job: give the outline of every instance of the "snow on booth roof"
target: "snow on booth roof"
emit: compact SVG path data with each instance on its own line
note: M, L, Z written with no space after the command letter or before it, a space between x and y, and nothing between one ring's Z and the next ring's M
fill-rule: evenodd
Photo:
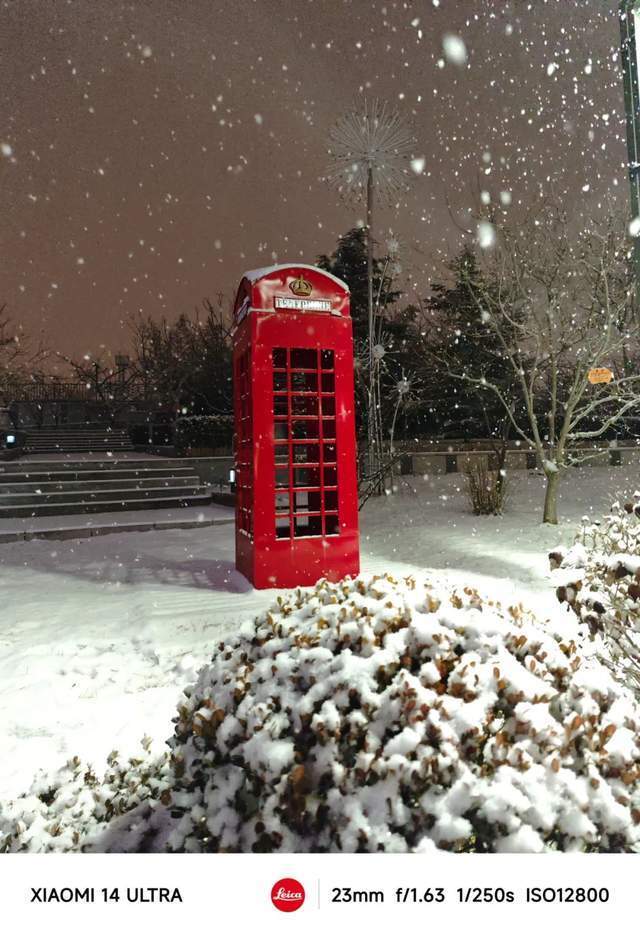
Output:
M312 265L301 263L284 263L245 272L240 282L236 296L234 314L237 325L249 311L308 312L322 312L349 317L349 301L350 291L348 285L331 273Z
M350 293L349 286L345 282L331 273L318 267L308 264L294 262L279 264L247 271L243 274L242 278L247 280L253 285L259 280L277 271L293 268L298 269L306 269L315 271L331 279L345 290Z

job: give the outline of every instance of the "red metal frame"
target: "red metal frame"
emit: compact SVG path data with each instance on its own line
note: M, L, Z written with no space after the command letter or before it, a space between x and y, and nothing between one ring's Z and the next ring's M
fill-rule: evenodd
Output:
M235 304L234 372L236 487L236 567L258 588L311 585L324 576L333 581L359 572L358 512L353 373L353 345L348 286L326 272L306 265L285 265L244 275Z

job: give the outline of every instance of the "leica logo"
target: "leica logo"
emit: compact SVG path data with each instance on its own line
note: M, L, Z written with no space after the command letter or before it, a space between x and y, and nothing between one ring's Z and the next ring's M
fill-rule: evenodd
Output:
M280 887L276 893L274 898L283 900L288 901L299 901L302 897L301 892L297 890L294 892L287 891L284 887Z
M282 878L273 885L271 892L271 899L273 904L279 911L288 912L296 911L303 905L305 898L305 892L303 886L296 880L292 878Z

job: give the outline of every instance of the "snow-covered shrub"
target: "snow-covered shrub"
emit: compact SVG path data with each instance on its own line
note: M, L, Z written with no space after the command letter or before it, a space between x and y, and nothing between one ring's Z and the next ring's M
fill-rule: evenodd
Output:
M507 492L507 483L504 471L493 471L486 468L480 463L475 463L466 473L468 496L474 515L498 515L502 514L505 504Z
M177 823L167 841L174 851L419 851L436 847L459 851L633 850L640 840L640 708L599 663L581 659L574 642L551 634L518 606L505 610L471 590L448 592L387 576L318 584L314 590L279 599L278 607L243 626L235 637L221 646L181 705L172 746L175 777L170 808Z
M451 590L385 576L320 584L282 599L220 646L179 705L170 758L113 769L100 784L83 776L79 763L52 788L49 780L35 784L30 794L0 811L0 848L15 850L48 850L217 852L426 851L535 852L549 850L625 851L640 850L640 707L599 662L581 657L575 639L548 631L518 605L507 609L469 589Z
M136 809L140 822L140 833L134 849L145 850L144 837L153 829L151 806L166 800L171 783L168 752L153 755L145 742L139 756L121 762L115 750L108 759L108 770L98 779L92 768L75 757L54 773L40 772L34 779L28 792L14 801L0 804L0 853L26 851L33 853L55 851L62 852L79 850L90 846L93 838L108 830L113 835L120 817ZM129 833L129 841L133 850L133 837ZM147 803L146 808L140 809L141 803ZM106 849L102 841L100 849Z
M601 660L615 670L613 671L640 696L640 492L636 492L630 501L614 503L609 514L598 524L586 517L571 549L558 548L549 555L552 569L560 569L557 591L558 600L569 604L581 621L587 624L593 638L602 642Z

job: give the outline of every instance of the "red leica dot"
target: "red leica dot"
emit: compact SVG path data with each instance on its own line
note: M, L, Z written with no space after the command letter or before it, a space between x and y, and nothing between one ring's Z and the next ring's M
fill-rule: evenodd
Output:
M305 898L304 886L296 880L292 878L282 878L273 885L271 892L271 899L273 904L279 911L286 912L292 912L297 910L303 905Z

